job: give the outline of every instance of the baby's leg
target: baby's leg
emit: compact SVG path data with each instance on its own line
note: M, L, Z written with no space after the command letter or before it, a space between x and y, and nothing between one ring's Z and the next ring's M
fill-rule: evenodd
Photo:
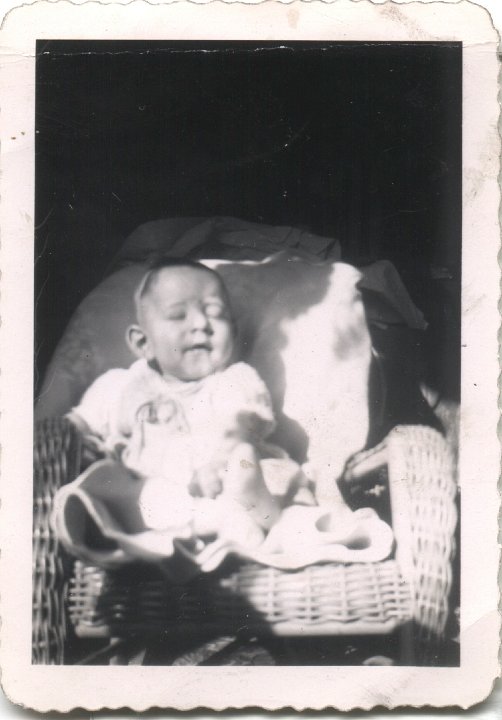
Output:
M248 443L240 443L231 453L228 463L228 467L223 485L223 496L241 505L247 512L248 516L262 528L268 529L277 521L279 514L279 505L269 491L265 483L261 469L259 456L254 446Z

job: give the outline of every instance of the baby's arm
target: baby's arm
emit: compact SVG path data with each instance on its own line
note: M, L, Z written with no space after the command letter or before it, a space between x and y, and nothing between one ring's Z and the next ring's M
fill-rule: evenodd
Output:
M88 424L76 411L73 410L65 416L79 432L81 447L81 461L82 469L97 461L107 457L114 456L107 447L104 441L96 434L92 431Z
M65 417L79 430L83 440L84 449L88 451L89 456L95 459L104 456L113 456L115 448L112 439L115 434L114 429L117 420L113 416L118 414L118 403L125 375L123 370L111 370L97 378L85 392L79 404L73 408Z

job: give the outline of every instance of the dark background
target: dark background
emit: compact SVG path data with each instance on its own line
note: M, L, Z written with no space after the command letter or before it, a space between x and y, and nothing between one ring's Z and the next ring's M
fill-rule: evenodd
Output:
M431 324L424 344L430 349L426 375L445 395L459 399L459 376L461 235L461 45L456 43L286 43L173 42L39 41L37 47L36 119L36 372L39 379L71 314L85 294L102 279L106 267L126 236L143 222L167 217L229 215L248 220L302 227L340 239L344 259L357 265L384 258L395 262L413 298Z

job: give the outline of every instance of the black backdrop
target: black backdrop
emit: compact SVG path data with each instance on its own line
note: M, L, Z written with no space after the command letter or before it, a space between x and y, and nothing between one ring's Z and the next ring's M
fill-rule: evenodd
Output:
M37 47L36 114L36 335L37 377L41 375L74 307L99 280L120 243L139 223L164 217L226 215L273 224L300 226L340 239L345 260L360 264L384 257L395 262L412 295L431 323L428 339L432 351L429 371L437 385L449 395L458 395L459 295L461 248L461 45L454 43L320 43L39 41Z

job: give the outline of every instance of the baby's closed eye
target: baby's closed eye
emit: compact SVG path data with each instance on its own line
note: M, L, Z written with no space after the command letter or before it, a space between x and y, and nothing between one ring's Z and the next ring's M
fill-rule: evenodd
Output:
M174 322L179 321L183 321L186 317L186 312L184 311L178 311L174 312L171 312L167 314L167 319Z
M226 314L226 308L222 303L216 302L205 303L204 310L208 317L215 318L224 317Z

